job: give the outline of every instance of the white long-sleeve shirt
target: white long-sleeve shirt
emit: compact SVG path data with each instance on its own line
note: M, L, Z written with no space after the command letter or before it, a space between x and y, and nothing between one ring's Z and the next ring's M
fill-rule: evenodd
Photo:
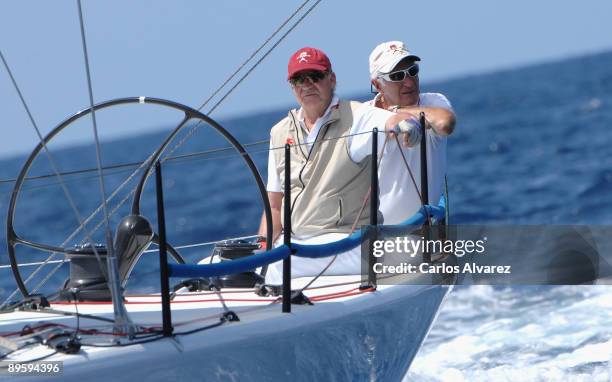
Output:
M403 222L419 210L421 206L421 201L404 163L397 144L393 141L389 141L379 167L379 180L380 202L379 209L383 216L384 224L397 224ZM427 167L429 204L437 205L443 191L447 162L447 137L438 135L431 129L426 129L427 141ZM420 144L411 148L401 147L420 191L420 177L421 171ZM452 111L452 107L448 99L440 93L421 93L419 97L419 106L442 108ZM367 103L373 106L376 98Z

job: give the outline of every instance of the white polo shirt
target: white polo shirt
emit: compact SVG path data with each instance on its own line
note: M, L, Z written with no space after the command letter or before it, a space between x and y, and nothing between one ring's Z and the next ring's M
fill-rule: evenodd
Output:
M399 148L393 139L387 143L387 147L381 161L379 169L380 211L383 216L384 224L398 224L407 219L419 210L421 202L399 151L401 149L405 156L419 189L421 188L420 181L421 172L420 145L409 148L403 147ZM447 137L436 134L432 129L427 129L426 133L427 141L427 165L429 204L437 205L443 191L447 162ZM442 108L452 111L452 107L449 101L442 93L421 93L419 97L419 106ZM376 97L367 103L374 106Z

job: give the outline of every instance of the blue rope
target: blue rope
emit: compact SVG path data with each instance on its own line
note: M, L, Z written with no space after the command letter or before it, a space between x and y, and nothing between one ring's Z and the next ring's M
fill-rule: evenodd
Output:
M440 200L438 207L428 205L421 207L417 213L402 223L395 225L385 225L379 227L380 232L386 235L393 235L397 236L409 233L410 231L423 225L426 221L425 210L426 208L430 217L437 221L442 220L445 216L445 202L443 196Z
M290 255L291 251L285 244L269 251L263 252L250 256L236 260L209 264L168 264L169 270L169 277L208 277L233 274L251 271L259 267L284 259Z
M345 238L331 243L310 245L298 244L291 243L291 248L297 251L293 254L298 257L319 258L327 257L339 254L354 248L361 244L362 240L362 231L358 231Z
M358 231L343 239L331 243L311 245L299 244L291 244L291 251L285 244L271 250L236 260L210 264L169 264L169 277L209 277L233 274L251 271L258 267L282 260L289 256L293 250L293 256L312 258L322 258L340 254L356 247L361 244L363 237L362 231ZM443 195L437 207L428 205L423 207L414 215L405 221L397 225L387 225L378 227L381 233L388 235L399 235L406 234L425 223L426 218L425 211L437 222L445 217L445 200Z

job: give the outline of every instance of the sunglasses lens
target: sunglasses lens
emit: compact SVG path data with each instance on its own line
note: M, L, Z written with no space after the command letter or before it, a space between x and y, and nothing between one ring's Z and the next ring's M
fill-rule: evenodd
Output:
M392 81L396 82L403 81L405 77L405 73L404 71L401 71L397 72L389 74L389 79Z
M311 72L309 75L310 79L315 83L321 80L325 77L326 73L317 71L318 72Z
M408 68L408 74L412 77L416 76L419 72L419 66L416 64Z
M312 83L316 83L325 78L327 73L319 71L313 71L311 72L301 73L293 77L288 81L295 86L299 86L303 84L308 78Z
M407 75L411 77L415 77L419 72L419 68L417 64L414 64L414 65L406 69L388 74L387 76L388 80L392 81L393 82L399 82L403 81L406 77L406 75Z

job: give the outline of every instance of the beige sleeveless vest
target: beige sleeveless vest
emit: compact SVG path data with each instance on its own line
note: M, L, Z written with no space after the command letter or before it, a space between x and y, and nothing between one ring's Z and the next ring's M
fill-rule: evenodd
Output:
M333 232L348 233L356 219L370 186L370 175L371 171L369 157L360 163L353 162L349 154L348 140L342 137L349 134L353 121L353 111L363 104L356 102L340 101L339 105L331 110L330 120L322 126L310 152L305 144L305 132L300 128L296 110L290 111L288 116L273 127L271 131L272 147L280 148L274 151L276 169L280 177L282 189L284 190L284 144L291 143L291 174L292 232L298 236L310 236ZM357 227L369 223L369 203L361 215Z

